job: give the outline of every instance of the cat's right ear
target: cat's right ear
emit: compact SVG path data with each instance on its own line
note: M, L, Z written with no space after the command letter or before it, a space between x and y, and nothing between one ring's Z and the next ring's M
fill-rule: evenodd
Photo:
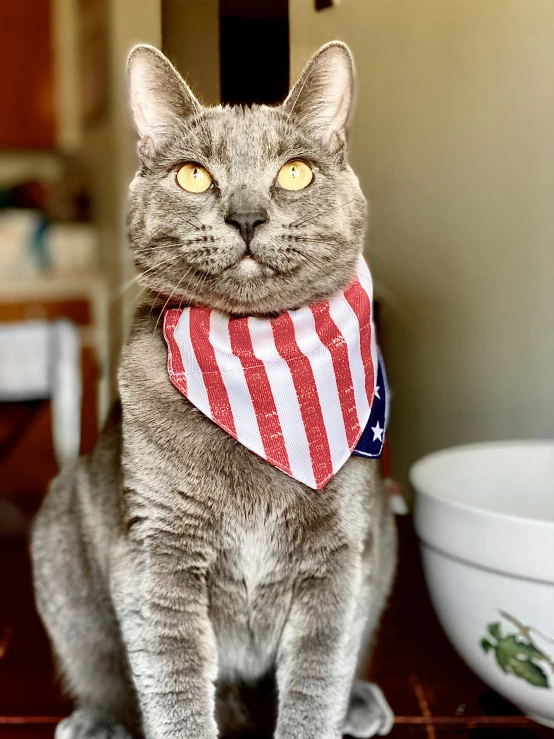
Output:
M170 130L175 128L175 124L200 111L200 104L174 67L160 51L150 45L138 45L133 48L129 56L127 65L131 107L137 131L140 137L139 153L156 149L157 144L165 138Z

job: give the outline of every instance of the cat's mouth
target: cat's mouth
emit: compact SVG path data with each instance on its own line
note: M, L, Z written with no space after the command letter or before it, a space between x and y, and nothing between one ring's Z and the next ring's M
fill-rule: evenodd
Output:
M277 271L274 267L253 256L252 254L248 253L242 255L239 259L227 267L223 272L231 272L242 278L251 279L255 279L259 277L269 277L274 275Z
M263 259L257 254L250 252L245 252L242 256L224 269L222 273L239 280L255 280L264 278L289 277L300 270L304 266L302 261L294 259L287 258L282 255L278 258L273 258L269 254L267 259Z

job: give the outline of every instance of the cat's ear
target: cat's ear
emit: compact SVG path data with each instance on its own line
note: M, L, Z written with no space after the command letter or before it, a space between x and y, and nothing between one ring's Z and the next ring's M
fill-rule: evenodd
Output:
M302 74L283 104L284 110L314 135L321 139L335 151L345 146L354 93L354 68L352 56L347 46L340 41L333 41L320 48L309 61Z
M138 45L133 48L129 56L127 65L131 106L137 131L143 143L150 141L155 147L157 140L162 139L166 133L175 123L197 113L202 107L174 67L160 51L150 45Z

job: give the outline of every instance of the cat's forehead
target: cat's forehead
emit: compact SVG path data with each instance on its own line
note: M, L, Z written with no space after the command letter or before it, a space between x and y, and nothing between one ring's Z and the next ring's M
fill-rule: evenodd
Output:
M234 169L238 167L257 167L279 160L295 149L304 145L302 134L290 124L281 109L267 106L246 107L238 106L225 106L206 110L198 132L199 142L204 150L203 154L213 162Z

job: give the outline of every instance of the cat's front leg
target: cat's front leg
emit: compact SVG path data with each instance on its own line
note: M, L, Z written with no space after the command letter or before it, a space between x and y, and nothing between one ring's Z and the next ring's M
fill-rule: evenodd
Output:
M201 549L190 539L184 552L183 542L165 534L160 542L147 536L141 543L128 537L119 541L114 552L112 574L112 592L128 656L131 673L137 692L143 720L143 728L146 739L217 739L217 729L214 714L215 706L216 650L215 639L208 615L208 597L205 577L206 561Z
M307 574L296 585L290 613L282 635L278 656L277 675L279 694L279 710L275 739L340 739L355 669L357 652L361 635L361 625L355 623L356 598L361 582L361 567L355 557L343 552L335 556L333 561L326 564L324 572L316 571Z

